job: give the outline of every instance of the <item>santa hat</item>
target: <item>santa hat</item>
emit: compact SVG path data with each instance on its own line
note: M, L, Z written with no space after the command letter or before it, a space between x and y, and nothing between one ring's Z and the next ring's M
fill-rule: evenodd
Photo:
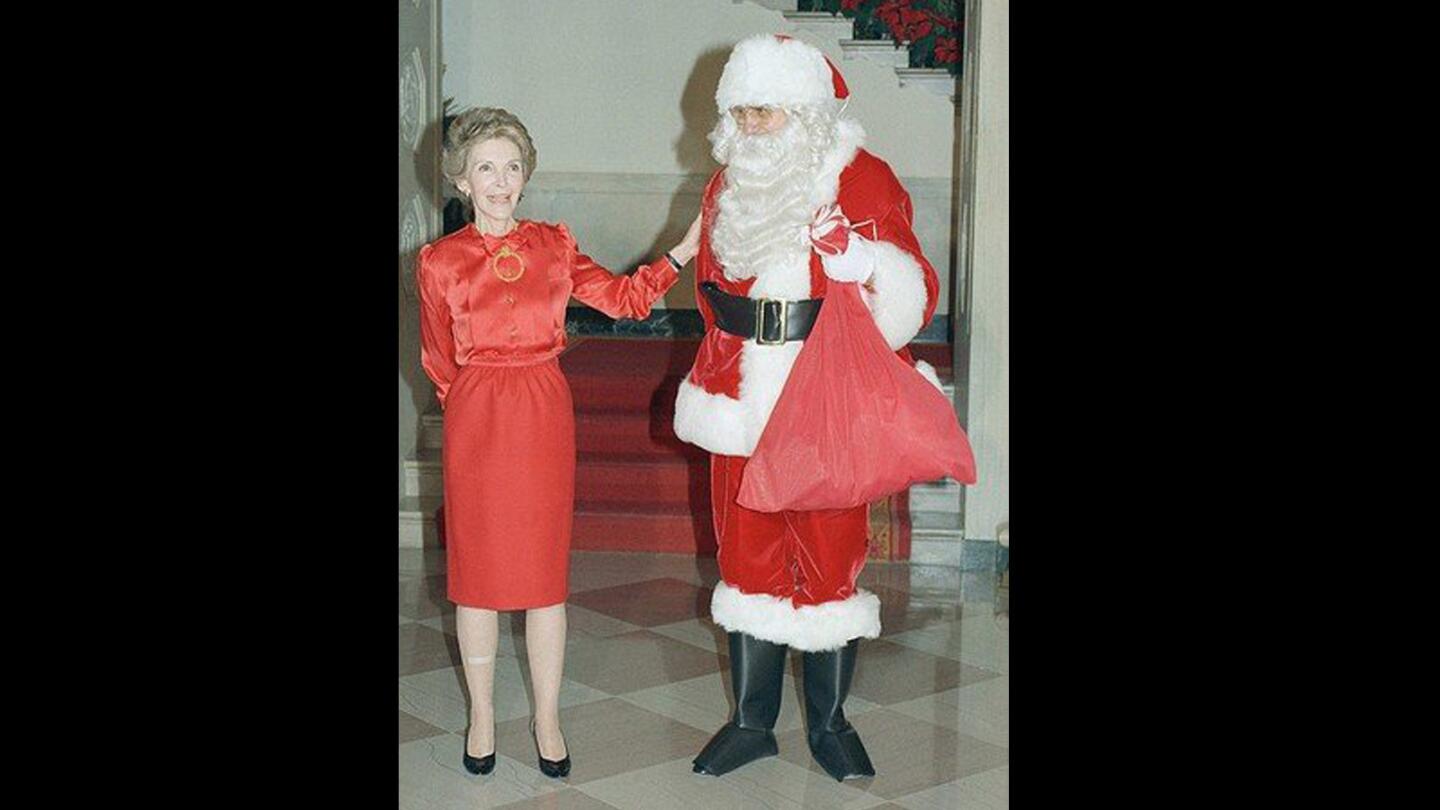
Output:
M761 34L747 38L736 45L725 66L716 91L717 107L722 112L736 106L771 106L792 107L839 101L848 98L848 88L835 65L815 47L786 35Z

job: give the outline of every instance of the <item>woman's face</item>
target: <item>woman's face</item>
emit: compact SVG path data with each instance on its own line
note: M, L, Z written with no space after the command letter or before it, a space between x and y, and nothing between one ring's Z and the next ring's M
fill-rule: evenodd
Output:
M481 142L472 147L468 158L466 175L457 182L457 187L470 198L477 212L477 217L484 217L491 225L502 226L510 221L525 183L523 165L519 148L507 138L495 137Z

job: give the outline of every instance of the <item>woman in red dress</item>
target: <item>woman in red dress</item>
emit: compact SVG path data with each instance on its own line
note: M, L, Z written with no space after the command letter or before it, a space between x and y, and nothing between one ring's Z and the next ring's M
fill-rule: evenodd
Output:
M556 360L565 346L565 313L571 296L613 317L644 318L698 249L699 217L676 248L630 276L614 275L580 252L566 225L514 219L514 210L536 163L536 151L523 123L505 110L478 107L453 120L446 138L443 167L447 178L472 202L475 223L421 248L417 274L422 310L422 366L433 382L445 415L442 458L449 597L457 606L457 629L471 709L463 763L473 773L488 773L494 764L493 674L498 638L498 611L526 610L526 645L535 697L533 730L542 771L553 777L568 774L570 760L559 726L558 699L564 655L575 466L574 416L570 389Z

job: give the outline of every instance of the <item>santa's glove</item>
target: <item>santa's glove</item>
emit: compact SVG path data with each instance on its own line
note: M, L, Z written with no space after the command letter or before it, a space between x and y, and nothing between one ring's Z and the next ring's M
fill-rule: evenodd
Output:
M825 274L832 279L841 282L862 282L867 280L873 275L875 264L875 248L873 243L852 232L849 236L847 249L842 253L835 255L822 255L821 259Z

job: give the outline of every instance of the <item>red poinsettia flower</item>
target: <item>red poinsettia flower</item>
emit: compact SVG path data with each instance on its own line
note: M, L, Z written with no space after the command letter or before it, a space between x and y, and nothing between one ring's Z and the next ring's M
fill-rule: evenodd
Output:
M875 16L888 26L896 40L902 40L904 32L901 19L902 10L908 10L908 0L885 0L875 11Z
M912 42L919 40L931 32L933 24L927 15L922 11L906 8L901 11L901 23L905 33L905 40Z
M953 32L960 28L960 21L946 17L938 13L930 11L925 12L936 25L949 29Z
M863 0L841 0L841 10L855 11Z
M935 53L935 58L938 64L948 64L958 61L960 57L960 52L958 46L958 40L953 37L943 37L936 40Z

